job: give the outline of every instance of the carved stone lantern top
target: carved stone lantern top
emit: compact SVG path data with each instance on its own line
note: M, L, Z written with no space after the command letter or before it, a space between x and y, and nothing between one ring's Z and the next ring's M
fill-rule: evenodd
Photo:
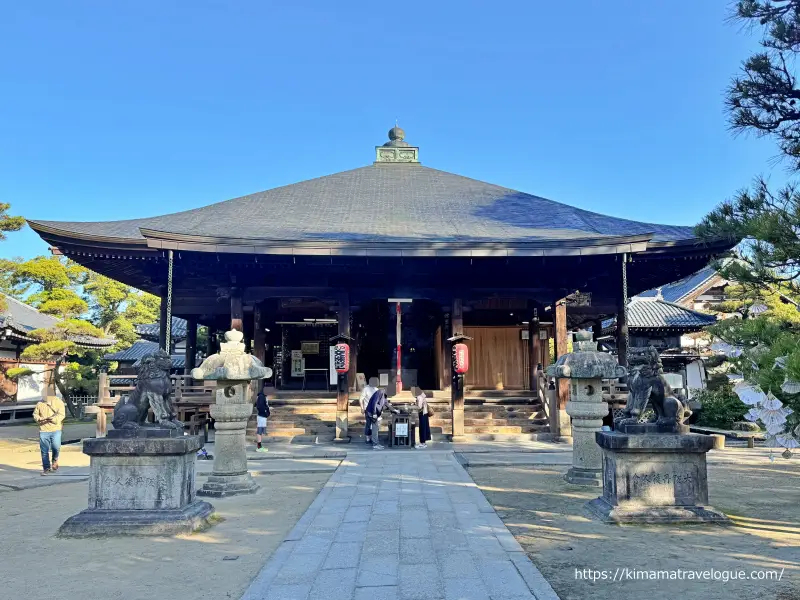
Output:
M272 375L272 370L264 365L255 357L245 352L245 346L242 332L234 329L225 333L225 342L220 343L220 352L207 357L199 367L192 370L192 377L199 380L245 381L268 378Z
M612 379L627 376L627 369L619 365L612 355L597 350L597 342L593 341L592 331L583 330L574 333L573 351L560 357L555 364L551 365L547 368L547 375L553 377L579 379Z

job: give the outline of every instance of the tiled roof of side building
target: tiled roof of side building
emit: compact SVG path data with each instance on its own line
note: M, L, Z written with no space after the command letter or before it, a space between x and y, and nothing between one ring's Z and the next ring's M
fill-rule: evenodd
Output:
M176 341L185 339L187 334L187 321L179 317L172 317L171 338ZM154 323L136 325L136 333L144 338L151 340L157 340L159 335L159 322Z
M148 218L121 221L85 222L31 221L33 227L72 235L140 242L145 241L141 230L199 237L219 237L219 223L226 223L237 239L312 242L411 242L429 243L464 242L522 243L609 238L652 234L653 240L666 242L690 240L695 237L691 227L646 223L599 214L519 191L415 164L375 164L261 192L187 211Z
M653 298L633 298L628 305L628 329L680 329L686 332L697 331L716 322L716 317L686 308L677 304ZM603 329L609 329L614 327L617 319L613 318L603 321Z
M711 279L717 274L716 270L709 266L704 268L699 271L680 280L661 287L661 291L663 299L669 302L679 302L693 291ZM639 297L655 297L659 294L657 289L653 289L638 294Z
M8 308L0 316L0 326L10 328L17 331L20 339L34 341L27 333L37 329L48 329L57 324L60 320L53 316L42 313L35 308L24 303L3 293ZM117 339L80 335L74 336L70 339L80 346L98 348L105 348L113 346Z
M158 351L159 347L158 343L145 340L139 340L126 349L118 352L104 355L104 359L113 361L124 362L132 362L134 367L138 365L141 359ZM185 357L181 355L171 355L172 369L182 369L185 364Z
M159 349L158 343L144 340L140 340L135 342L128 348L115 353L106 354L103 359L117 361L135 361L155 352Z
M3 294L7 304L7 308L0 317L2 324L10 324L24 331L31 331L37 329L42 329L51 327L58 322L57 318L40 312L35 308L24 303L10 296Z

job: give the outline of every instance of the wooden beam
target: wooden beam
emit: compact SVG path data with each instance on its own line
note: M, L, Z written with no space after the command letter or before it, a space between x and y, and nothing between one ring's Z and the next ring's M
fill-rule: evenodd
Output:
M167 291L165 287L162 287L160 297L159 328L159 347L169 353L170 353L170 349L166 348L167 326Z
M554 318L555 322L555 356L556 360L568 352L567 313L566 300L562 299L555 302ZM561 410L565 409L569 398L569 381L565 378L558 378L558 405Z
M541 344L539 338L539 322L538 315L535 311L529 322L528 331L529 338L528 342L529 356L529 389L533 392L537 390L539 367L541 360Z
M244 332L243 323L242 289L233 286L230 290L230 327L241 332Z
M259 303L254 306L253 355L264 364L266 360L266 338L264 312L264 308L263 304Z
M452 423L452 432L451 441L457 441L464 437L464 376L456 374L451 365L451 401ZM462 299L454 298L451 318L452 336L463 334L463 310ZM448 362L452 362L452 354L448 352Z
M349 439L348 429L349 415L349 400L348 379L349 373L345 374L339 374L337 378L337 404L336 427L336 439L341 440ZM339 299L337 312L338 322L338 334L345 336L350 337L351 333L350 322L350 304L348 296L341 296ZM350 368L352 370L354 366L351 361ZM352 351L352 342L349 343Z
M193 317L187 317L187 336L185 346L185 361L184 374L189 375L195 366L195 362L197 350L197 320Z

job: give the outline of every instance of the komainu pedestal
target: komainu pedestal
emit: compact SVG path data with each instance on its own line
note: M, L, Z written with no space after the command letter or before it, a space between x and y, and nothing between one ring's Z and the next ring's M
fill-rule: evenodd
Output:
M207 524L214 510L209 503L197 500L195 491L196 481L195 469L196 453L203 445L200 436L145 437L143 432L140 437L108 438L93 438L84 441L83 452L91 457L88 508L66 520L57 534L67 537L79 537L117 535L171 535L192 531Z
M596 432L596 440L603 453L603 495L585 505L593 516L610 523L729 523L728 517L708 506L706 454L713 446L713 437L696 434L632 434L616 432Z

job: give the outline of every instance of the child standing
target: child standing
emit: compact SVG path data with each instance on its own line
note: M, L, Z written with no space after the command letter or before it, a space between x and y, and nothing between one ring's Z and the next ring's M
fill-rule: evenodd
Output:
M261 453L268 452L268 449L262 446L262 436L267 434L267 419L270 415L270 410L267 392L269 388L265 385L259 393L257 397L256 405L257 415L257 428L256 435L257 447L256 451Z

